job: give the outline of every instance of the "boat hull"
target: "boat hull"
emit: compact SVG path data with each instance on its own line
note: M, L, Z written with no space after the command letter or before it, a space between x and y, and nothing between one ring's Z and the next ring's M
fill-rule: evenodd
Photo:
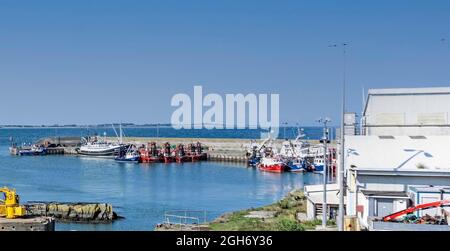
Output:
M163 158L162 157L154 156L142 156L141 154L140 161L142 163L156 163L163 162Z
M140 157L138 156L134 157L131 157L127 158L121 157L117 157L116 156L115 161L122 162L138 162L140 161Z
M267 165L261 164L259 165L259 169L262 171L269 172L280 173L285 171L286 170L286 166L285 165L280 163L281 164L277 164Z
M324 170L324 165L314 165L314 172L323 172Z
M288 171L291 172L302 172L306 171L305 168L304 169L302 165L289 165L288 167Z
M255 157L257 158L250 158L248 161L248 165L254 167L258 165L261 159L260 157Z
M118 147L110 148L111 149L97 150L99 149L92 150L78 149L77 152L80 155L86 156L109 157L116 156L126 147L120 146L116 146Z

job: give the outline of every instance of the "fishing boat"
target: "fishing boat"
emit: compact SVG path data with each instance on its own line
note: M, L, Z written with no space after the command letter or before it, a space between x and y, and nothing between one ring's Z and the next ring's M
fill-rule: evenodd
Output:
M120 156L115 157L115 160L119 162L139 162L140 158L140 155L138 151L131 145L130 145L127 150L126 152L122 152L118 155Z
M204 161L208 159L208 156L206 152L203 152L203 148L201 143L199 142L195 143L197 144L189 144L188 147L187 155L186 155L190 161L194 162L199 161Z
M306 160L304 159L299 158L295 158L290 160L288 160L286 165L287 165L289 173L290 172L302 172L307 171Z
M262 158L260 163L258 164L258 168L263 171L270 172L274 172L279 173L283 172L287 170L287 166L286 165L281 159L277 158L267 157L263 157L265 158Z
M120 125L120 138L113 125L114 132L115 131L118 138L118 142L108 142L106 139L106 132L104 133L104 137L103 139L97 136L85 138L83 136L82 140L83 144L77 149L77 153L84 156L103 157L110 157L119 155L122 151L126 151L129 145L123 144L122 135L122 128Z
M190 159L186 154L186 152L183 144L179 144L174 151L175 155L175 161L178 163L180 163L188 161L188 159Z
M142 149L139 151L140 155L140 160L138 160L142 163L154 163L163 162L164 160L165 159L161 156L153 156L148 154L145 149Z
M163 151L163 159L164 163L170 163L174 161L175 159L173 155L172 156L171 146L169 142L167 142L164 144Z
M318 156L314 158L313 166L314 168L314 172L318 172L323 173L324 169L325 162L323 156Z
M263 142L259 144L254 141L251 142L246 154L247 158L247 162L248 166L257 167L261 161L263 157L268 157L273 156L274 152L274 150L272 146L273 141L269 133L268 139L267 137Z
M21 156L32 156L41 155L45 155L47 154L47 150L45 147L41 146L34 145L30 147L32 148L26 149L22 149L18 150L18 155Z
M328 170L333 170L336 166L336 158L337 156L336 149L331 147L327 149L327 154L324 154L324 148L319 146L318 151L317 150L314 157L313 164L314 172L319 172L323 173L325 169L325 158L327 158L327 162Z
M160 152L157 148L157 146L155 142L151 142L146 146L148 147L142 146L138 151L140 155L140 162L143 163L151 163L162 162L164 161L163 157L160 153Z

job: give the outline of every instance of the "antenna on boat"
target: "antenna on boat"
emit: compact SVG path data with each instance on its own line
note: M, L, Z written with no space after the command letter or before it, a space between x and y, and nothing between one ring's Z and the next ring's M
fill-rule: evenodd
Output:
M119 126L120 134L120 142L118 143L122 144L123 142L123 135L122 124L121 122Z
M120 142L120 138L114 126L114 124L112 124L113 131L115 132L116 136Z

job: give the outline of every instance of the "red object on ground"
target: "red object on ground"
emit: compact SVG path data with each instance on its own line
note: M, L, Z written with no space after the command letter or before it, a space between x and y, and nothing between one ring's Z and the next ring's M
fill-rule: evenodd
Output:
M418 210L424 210L430 208L439 207L443 206L447 204L450 204L450 200L440 200L442 201L438 201L429 203L420 204L413 207L410 207L406 209L383 217L383 221L390 221L395 219L403 215L408 214L414 212Z

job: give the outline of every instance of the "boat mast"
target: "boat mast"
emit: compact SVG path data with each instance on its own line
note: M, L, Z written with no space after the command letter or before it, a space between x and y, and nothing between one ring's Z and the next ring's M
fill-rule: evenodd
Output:
M123 136L122 125L120 122L120 128L119 126L120 132L119 131L120 135L120 142L118 143L122 144L123 142Z

